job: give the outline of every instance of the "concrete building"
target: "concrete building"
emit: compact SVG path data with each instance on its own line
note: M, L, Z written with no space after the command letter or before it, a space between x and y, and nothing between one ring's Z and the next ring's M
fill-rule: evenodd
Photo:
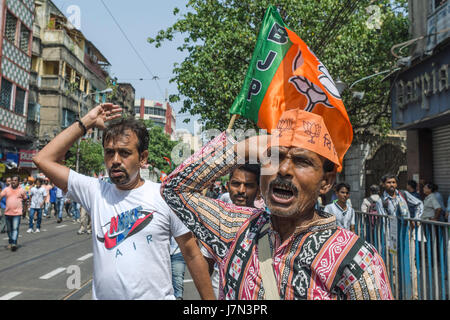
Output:
M36 105L30 92L30 79L32 48L34 12L35 5L33 0L0 0L0 74L1 78L0 87L0 176L15 173L22 175L32 174L33 168L31 157L36 151L33 146L35 132L34 128L39 119Z
M195 135L194 135L186 129L176 129L175 134L176 140L180 140L179 141L187 144L190 146L190 150L194 152L198 151L201 147L202 146L202 142L199 136Z
M407 139L407 178L421 182L432 181L438 185L439 191L443 196L445 202L450 194L450 83L449 75L450 55L450 1L444 0L409 0L409 17L411 22L409 54L407 48L398 54L404 66L393 79L393 87L391 103L392 113L392 125L394 129L406 131Z
M32 73L37 83L37 99L40 106L40 123L38 137L38 147L42 147L59 132L74 122L77 117L82 117L93 107L104 99L99 93L107 88L110 64L101 52L78 30L70 23L65 15L49 0L35 0L36 14L33 37Z
M135 116L137 119L152 120L155 124L164 128L164 132L170 136L171 140L176 140L175 132L176 126L176 121L174 112L172 108L168 102L159 102L142 98L135 100Z
M123 110L123 113L133 117L135 116L135 111L134 107L135 99L135 88L129 83L118 83L117 85L117 89L115 97L113 97L112 102L121 106Z

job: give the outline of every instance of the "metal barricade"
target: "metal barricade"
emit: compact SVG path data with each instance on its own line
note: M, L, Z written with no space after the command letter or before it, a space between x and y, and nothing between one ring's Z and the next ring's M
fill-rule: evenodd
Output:
M407 300L450 300L450 263L449 259L450 251L449 235L450 223L408 218L404 218L360 212L355 210L355 233L373 245L384 260L389 277L393 294L396 299Z

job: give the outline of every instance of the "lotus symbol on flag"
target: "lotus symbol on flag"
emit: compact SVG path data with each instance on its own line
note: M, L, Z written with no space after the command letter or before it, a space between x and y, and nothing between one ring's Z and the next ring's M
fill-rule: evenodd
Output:
M302 76L301 76L294 76L289 79L289 82L293 84L298 92L303 94L308 98L308 103L304 109L306 111L311 112L318 103L322 104L329 108L333 108L329 101L327 96L320 87L313 83L307 78ZM318 69L321 74L318 78L321 83L329 93L334 97L340 99L339 93L334 83L334 82L325 66L319 61ZM299 50L297 55L293 62L292 68L293 72L303 65L304 61L302 57L302 52Z

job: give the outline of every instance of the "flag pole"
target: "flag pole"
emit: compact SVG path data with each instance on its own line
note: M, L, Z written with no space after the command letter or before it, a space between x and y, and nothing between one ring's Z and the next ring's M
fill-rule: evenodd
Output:
M235 121L239 116L238 114L233 114L228 126L227 130L233 129L232 128L233 126Z

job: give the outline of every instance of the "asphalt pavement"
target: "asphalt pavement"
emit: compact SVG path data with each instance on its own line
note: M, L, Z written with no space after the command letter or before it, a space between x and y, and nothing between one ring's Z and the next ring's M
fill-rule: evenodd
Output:
M53 216L49 219L42 217L41 233L27 233L28 225L28 219L22 219L19 231L18 247L17 251L13 252L7 248L8 242L8 237L6 233L0 233L0 300L92 300L92 236L87 234L77 235L80 223L74 223L70 218L66 218L59 224ZM200 296L186 267L183 299L188 300L200 300Z
M92 252L91 235L85 234L77 235L79 224L67 218L58 224L53 216L51 219L43 218L40 233L27 233L28 225L28 219L22 219L19 231L18 249L14 252L6 248L8 244L8 237L6 233L0 233L0 300L61 300L66 299L79 290L87 283L91 281L92 275Z

